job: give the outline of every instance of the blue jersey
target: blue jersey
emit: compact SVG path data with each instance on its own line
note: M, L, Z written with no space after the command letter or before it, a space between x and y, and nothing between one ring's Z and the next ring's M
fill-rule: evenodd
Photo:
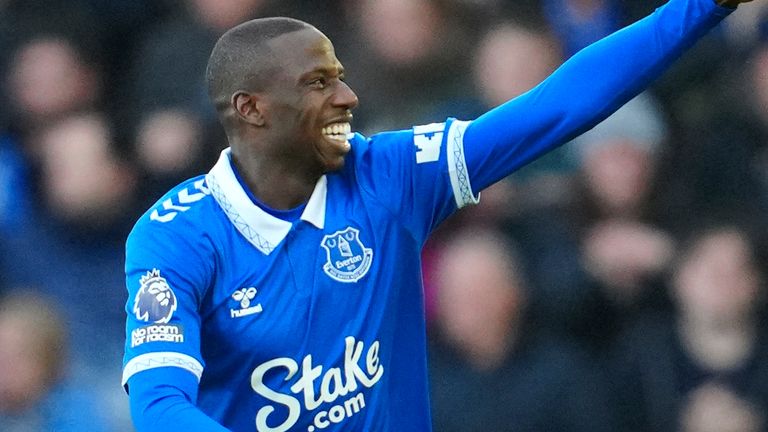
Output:
M127 274L130 297L124 382L145 369L172 366L185 369L200 378L198 406L211 417L233 430L314 430L374 430L423 431L429 429L424 310L420 271L420 251L429 233L456 208L476 201L466 170L462 137L468 123L450 120L446 123L418 126L408 131L381 134L368 139L358 135L351 137L352 153L342 171L321 177L299 220L293 223L276 218L252 202L235 176L228 149L209 173L181 184L140 220L128 240Z
M431 430L427 386L425 327L420 271L420 249L431 231L458 208L476 202L479 191L541 155L594 126L656 79L677 57L732 10L716 6L712 0L672 0L649 17L579 52L537 87L468 123L454 120L366 137L350 136L352 150L342 171L321 176L300 218L292 222L275 217L255 204L239 183L227 150L208 174L188 181L173 189L141 218L128 239L126 268L129 297L123 383L131 389L131 405L140 430L318 431L322 430L423 431Z

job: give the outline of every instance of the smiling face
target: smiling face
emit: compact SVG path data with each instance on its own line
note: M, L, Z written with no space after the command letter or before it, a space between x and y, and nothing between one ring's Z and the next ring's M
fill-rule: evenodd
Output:
M344 81L344 69L335 55L333 46L329 39L314 27L304 29L279 36L269 42L270 49L275 55L276 68L271 80L262 94L263 111L265 127L269 129L271 142L265 150L284 160L296 161L303 167L324 173L338 170L344 166L344 157L351 149L346 137L351 131L352 110L358 103L357 96Z

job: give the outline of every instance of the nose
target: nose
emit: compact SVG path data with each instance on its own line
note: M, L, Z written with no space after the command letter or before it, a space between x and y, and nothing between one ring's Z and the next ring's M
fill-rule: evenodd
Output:
M350 110L356 107L359 101L357 96L355 93L347 83L343 81L339 81L339 85L337 86L337 90L334 95L333 102L334 105L340 107Z

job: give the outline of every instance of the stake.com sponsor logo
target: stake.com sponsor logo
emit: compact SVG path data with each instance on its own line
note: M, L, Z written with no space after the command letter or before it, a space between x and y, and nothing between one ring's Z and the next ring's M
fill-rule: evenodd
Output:
M323 365L313 366L311 354L304 357L301 366L301 373L298 380L289 388L294 395L302 395L301 399L288 394L281 393L270 388L264 382L264 376L277 369L285 369L287 373L284 380L289 381L299 372L299 365L294 359L283 357L268 361L255 368L251 376L251 386L255 392L272 402L282 405L288 410L288 415L281 423L273 427L267 426L267 419L275 410L274 405L267 405L258 410L256 417L256 427L259 432L286 432L298 422L302 411L302 402L305 410L312 411L324 403L335 403L339 398L344 397L358 390L359 386L370 388L380 380L385 370L379 360L379 342L375 341L368 347L365 357L365 368L361 367L360 362L365 347L363 342L357 340L349 335L345 340L344 364L342 368L334 367L324 370ZM326 428L330 425L339 423L356 414L366 406L363 392L359 392L325 410L317 412L313 419L313 424L306 428L308 432ZM319 395L315 395L314 384L317 378L321 378ZM270 417L270 423L274 424L276 420Z

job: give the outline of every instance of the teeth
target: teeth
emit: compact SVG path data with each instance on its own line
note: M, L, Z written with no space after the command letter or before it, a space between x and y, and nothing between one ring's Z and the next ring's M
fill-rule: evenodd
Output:
M334 139L345 140L347 135L351 133L351 127L350 123L347 122L343 123L335 123L326 127L322 128L322 133L327 136Z

